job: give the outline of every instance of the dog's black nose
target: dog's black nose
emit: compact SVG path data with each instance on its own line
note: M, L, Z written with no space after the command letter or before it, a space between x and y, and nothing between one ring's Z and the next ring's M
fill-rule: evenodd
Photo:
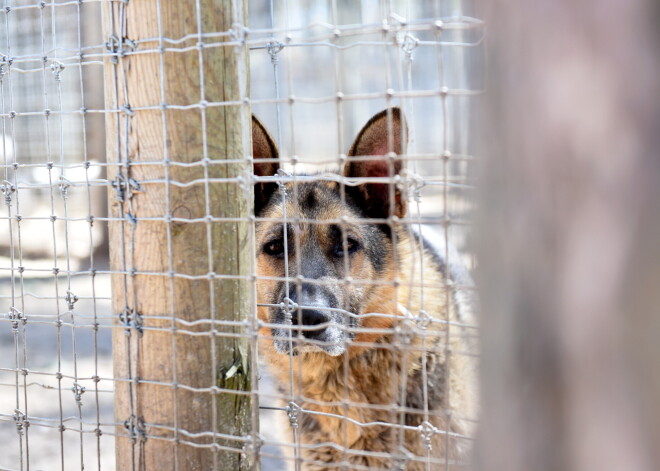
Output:
M310 339L317 339L325 329L325 327L321 327L314 329L313 327L328 322L329 320L328 316L316 309L303 309L299 312L294 312L292 316L292 325L299 325L299 319L301 316L303 326L312 327L311 329L301 330L304 337Z

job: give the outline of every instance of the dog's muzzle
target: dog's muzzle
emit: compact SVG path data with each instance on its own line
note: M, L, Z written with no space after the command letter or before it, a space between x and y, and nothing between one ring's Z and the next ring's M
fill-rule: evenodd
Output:
M347 340L345 316L338 308L339 304L336 296L327 287L308 284L304 284L300 289L296 286L291 286L287 297L283 291L281 306L276 312L274 322L283 326L273 329L275 347L278 352L296 354L308 351L322 351L330 355L335 356L342 354L346 348L345 344Z

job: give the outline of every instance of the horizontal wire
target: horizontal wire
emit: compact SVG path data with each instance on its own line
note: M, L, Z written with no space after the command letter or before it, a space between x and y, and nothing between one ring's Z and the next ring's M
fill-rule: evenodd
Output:
M74 49L60 46L42 50L40 54L11 55L0 52L4 56L0 62L9 77L13 73L19 74L17 80L22 80L24 76L32 74L43 74L49 64L65 66L64 76L72 70L82 74L84 68L93 69L103 66L104 60L149 54L179 54L221 47L248 47L254 57L270 48L279 39L283 48L328 48L339 51L353 48L378 47L402 48L399 42L403 33L419 33L432 32L436 38L440 38L439 31L475 31L470 40L463 37L455 41L443 34L443 40L433 40L417 39L416 46L424 49L457 48L470 48L483 46L485 24L480 20L465 16L437 18L423 18L410 21L390 15L385 21L366 24L337 25L320 21L316 21L294 28L250 29L235 23L229 31L187 34L177 38L151 37L132 41L128 38L122 38L114 49L108 49L106 44L84 45ZM65 171L82 168L86 171L98 169L129 169L139 166L163 166L187 168L207 168L218 165L239 164L249 165L253 162L245 156L239 156L226 160L201 159L193 162L178 162L166 159L162 160L127 161L120 165L115 163L88 161L77 163L66 162L63 157L58 163L28 163L10 162L11 152L0 166L5 172L14 171L14 201L20 202L26 215L9 212L10 216L0 216L0 221L8 221L11 226L27 228L31 222L48 221L57 224L64 223L127 222L131 225L147 222L161 222L167 224L189 224L235 222L246 222L330 224L388 224L392 226L409 226L415 224L432 224L445 227L471 225L470 221L462 216L451 217L411 216L405 218L367 219L334 219L321 222L304 218L224 218L207 214L196 218L178 218L166 213L161 217L128 217L96 216L91 209L86 217L61 217L52 209L53 214L42 216L31 214L25 209L31 200L25 197L28 193L30 197L62 188L62 181L53 181L47 184L30 174L32 170ZM40 117L47 121L57 117L102 115L109 116L115 114L124 117L137 113L155 111L203 111L213 107L279 105L339 103L349 101L384 99L389 103L395 100L429 99L455 97L474 97L484 93L481 89L440 87L436 89L423 89L396 91L392 90L370 93L337 94L320 96L288 96L280 99L270 98L217 102L202 101L187 104L155 103L140 107L119 106L115 109L96 108L62 109L52 110L48 109L8 110L5 105L0 116L10 123L23 118ZM41 295L34 291L23 290L23 282L29 283L54 278L56 285L67 280L113 276L161 276L173 279L221 281L227 280L266 281L289 281L295 284L306 283L323 285L323 280L312 280L302 277L257 276L255 272L248 276L238 276L208 272L200 274L148 271L127 268L119 270L90 268L85 270L65 269L58 267L61 260L69 261L76 257L54 253L54 268L32 268L38 261L27 255L31 252L24 246L16 245L13 239L9 242L12 253L12 267L0 267L0 282L21 283L20 294L0 295L0 299L10 299L13 305L15 300L36 300L66 302L66 297ZM63 364L62 371L53 372L20 368L17 359L15 368L0 368L0 372L20 375L32 378L42 379L44 383L36 381L8 383L0 381L0 387L21 390L36 388L58 391L68 389L62 384L55 386L45 383L51 378L78 385L94 384L94 392L108 396L115 393L115 384L149 385L201 394L229 394L256 397L260 400L291 400L290 396L267 392L255 383L250 391L239 391L221 388L214 385L207 387L193 387L174 380L170 382L128 377L96 375L89 376L66 374L71 365ZM302 337L303 332L329 326L329 322L318 326L295 326L257 320L255 312L247 312L245 321L228 321L206 318L191 320L182 319L171 313L142 316L142 323L174 322L166 327L139 325L140 331L159 331L179 335L242 338L252 338L256 336L255 329L280 329L288 334L292 342L302 341L319 346L332 344ZM423 180L418 180L416 175L395 179L385 178L347 179L335 174L323 173L312 177L299 176L259 177L249 175L232 178L210 178L179 181L172 179L154 178L137 182L145 187L156 185L164 185L185 188L212 183L232 183L243 186L245 194L249 194L249 185L261 182L288 183L297 184L312 181L337 181L348 187L368 183L404 184L411 188L420 183L430 191L445 188L456 190L474 190L477 181L465 177L424 175ZM106 313L107 307L100 308L98 314L96 304L89 308L78 305L72 310L51 309L58 314L41 313L36 315L28 307L17 322L14 311L0 320L0 325L11 323L16 339L23 335L21 342L26 343L31 334L29 329L32 325L64 327L70 328L74 338L82 331L108 329L117 333L119 328L128 334L135 335L136 326L121 324L117 313ZM249 445L255 437L216 433L208 431L196 432L164 424L144 423L147 433L136 439L160 440L179 445L238 453L243 453L244 449L213 443L200 443L200 441L221 439ZM343 415L313 410L314 406L358 407L370 410L399 412L421 415L423 411L394 404L368 404L350 401L330 402L317 401L300 395L295 399L305 403L305 408L300 408L299 413L342 420L362 428L383 427L421 433L421 429L414 426L380 421L362 422ZM66 423L67 434L80 433L82 459L82 435L92 434L125 437L135 440L136 436L129 431L124 431L124 422L83 419L82 414L78 417L72 416L48 417L25 416L23 423L32 427L43 427L57 429ZM415 321L422 320L413 313L382 313L372 312L359 314L338 308L327 308L328 311L339 313L349 318L365 319L383 317L407 325L413 335L436 339L448 326L476 330L478 325L444 319L426 319L430 324L424 329L416 326ZM299 444L300 448L309 450L331 448L345 453L346 461L337 464L354 469L369 469L348 462L348 457L355 456L389 459L400 458L440 466L448 463L453 465L455 461L421 456L399 456L397 452L389 453L372 452L347 448L333 442L323 443ZM451 350L443 345L405 345L397 341L386 346L376 345L377 347L397 351L412 351L433 354L465 355L478 357L478 352ZM410 154L398 156L408 162L423 162L452 161L470 164L478 161L476 157L468 154L452 154L447 151L442 153ZM100 178L88 178L101 174L89 172L86 179L76 178L65 181L71 198L80 190L85 189L87 193L96 188L109 188L113 182ZM40 2L28 5L8 6L0 11L0 15L22 10L44 10L51 9L53 13L60 7L100 2L103 0L71 0L57 3ZM294 167L299 164L320 165L332 164L338 167L345 162L345 156L340 154L335 158L326 158L312 162L303 161L294 154L289 160L285 155L283 160ZM475 291L475 286L456 284L447 279L447 283L438 284L410 282L405 284L410 287ZM353 334L366 333L376 333L380 335L400 335L396 328L368 328L359 326L354 327L338 326L342 331ZM357 286L401 286L401 280L348 280L347 281ZM296 447L292 441L267 440L258 435L258 431L253 430L261 446L270 445L286 448ZM82 301L107 304L112 298L108 296L88 296L77 294L77 300ZM457 439L471 441L470 437L433 427L430 433L445 435ZM375 342L345 341L346 347L375 347ZM15 415L0 413L0 421L21 424ZM285 407L260 406L260 409L287 413L289 409ZM281 304L258 303L255 307L261 308L282 309ZM460 333L454 329L449 332L451 337L474 337L469 333ZM444 410L429 411L430 417L446 417ZM270 341L277 337L272 335L259 335L260 340ZM257 450L260 457L272 456L281 459L285 458ZM14 265L14 250L20 257L20 266ZM372 160L370 155L351 159L358 161ZM373 35L379 39L364 39L355 37ZM222 328L242 330L238 332L222 332ZM97 412L100 406L98 396L95 404ZM172 436L157 435L159 431L167 433ZM167 45L163 47L153 47L155 43ZM90 239L90 251L96 249ZM13 138L11 131L6 131L6 136ZM84 410L92 412L86 402ZM85 266L82 261L73 268ZM31 445L31 453L35 453L35 445ZM296 308L305 309L305 305L301 304ZM73 352L75 360L76 350L74 342ZM87 387L88 394L92 392L92 387ZM313 459L303 461L313 464ZM265 158L262 163L273 161ZM27 363L27 355L21 363ZM328 463L316 463L322 467ZM199 332L194 328L207 329ZM23 329L20 335L17 326ZM474 419L457 417L469 421ZM21 443L21 454L25 450ZM98 451L100 457L100 445Z

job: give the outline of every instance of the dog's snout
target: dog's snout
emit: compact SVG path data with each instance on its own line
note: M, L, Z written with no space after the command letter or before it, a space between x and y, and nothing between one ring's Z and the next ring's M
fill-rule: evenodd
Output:
M300 314L295 313L292 317L292 325L299 325L299 320L302 319L302 325L306 327L310 327L310 329L301 329L303 336L310 339L318 338L325 329L324 327L313 328L329 321L328 316L319 310L315 309L301 309Z
M327 341L329 334L338 320L332 310L338 307L337 298L328 287L318 285L311 283L304 282L297 286L290 289L288 298L293 302L295 308L291 310L291 322L294 328L291 333L292 337L304 338L309 340L322 341Z

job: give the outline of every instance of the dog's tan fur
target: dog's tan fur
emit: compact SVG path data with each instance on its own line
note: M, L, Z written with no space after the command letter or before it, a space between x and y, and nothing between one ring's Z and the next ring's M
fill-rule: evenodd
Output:
M452 294L438 257L420 246L420 239L400 224L394 224L382 269L378 272L365 252L358 252L350 260L348 272L341 272L342 278L351 280L332 287L339 297L360 296L362 309L358 314L379 313L389 316L365 316L360 322L358 332L342 355L332 356L323 351L306 351L294 356L282 354L274 348L269 327L261 327L259 349L279 383L288 391L293 370L293 390L297 403L305 410L298 419L304 470L360 469L426 469L426 459L429 455L434 459L431 469L445 469L439 463L446 459L451 463L464 460L469 446L470 422L475 416L475 378L469 337L460 325ZM299 222L295 228L297 244L305 244L305 237L314 237L320 251L333 242L323 221L335 221L347 216L348 231L355 212L341 203L326 201L314 222ZM356 140L349 155L365 155L360 149L363 144L369 155L385 154L391 145L402 154L401 138L403 123L395 132L396 138L388 140L380 113L381 124L368 123ZM257 257L257 303L271 303L277 280L284 277L284 262L260 252ZM266 204L260 214L265 220L257 224L257 246L263 243L285 212L282 204ZM255 157L274 157L275 148L262 125L256 121L255 130ZM299 202L291 196L287 199L286 216L293 221L303 215ZM404 196L394 189L393 214L402 218L406 211ZM433 434L428 448L422 431L426 420L443 433ZM422 311L436 321L423 328L408 316L418 316ZM261 322L272 323L271 308L260 305L258 312ZM323 186L332 187L337 183L317 182L315 198L323 198ZM360 169L352 169L350 160L346 171L359 178ZM288 183L288 194L294 195L297 191ZM405 430L383 424L407 425ZM268 174L274 167L266 167L260 174ZM291 271L295 274L295 264L290 260ZM429 408L425 415L425 401Z

